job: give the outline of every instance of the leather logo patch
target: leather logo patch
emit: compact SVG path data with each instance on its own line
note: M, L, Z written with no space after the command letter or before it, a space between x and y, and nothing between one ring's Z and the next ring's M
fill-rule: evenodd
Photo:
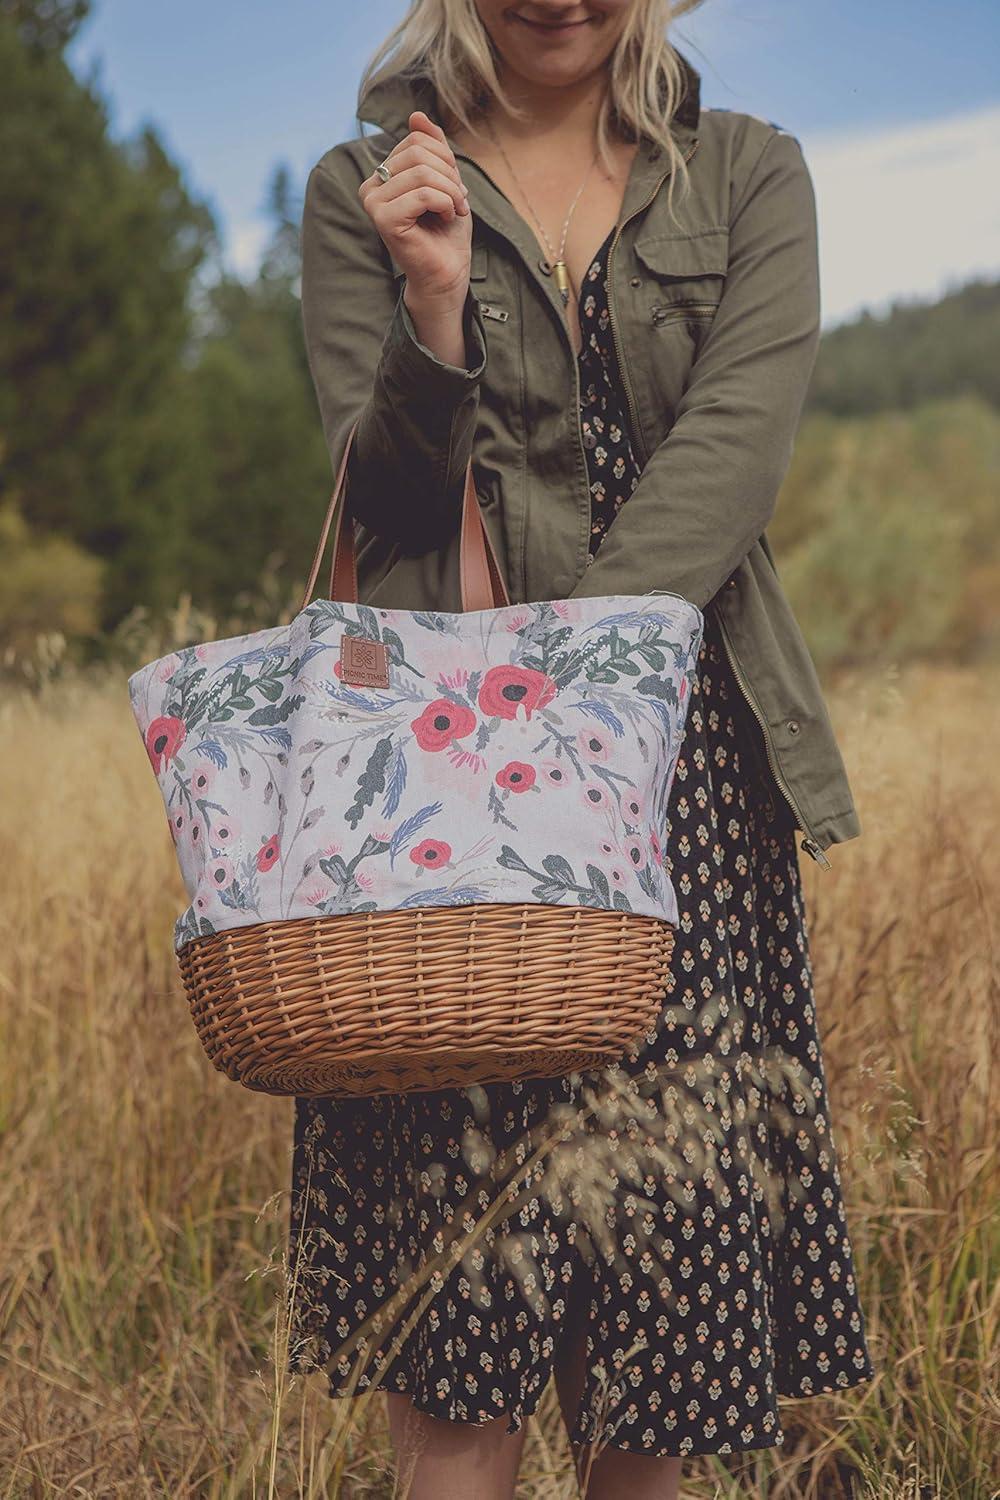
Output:
M340 655L341 681L361 686L389 688L389 667L386 643L360 636L345 634L341 638Z

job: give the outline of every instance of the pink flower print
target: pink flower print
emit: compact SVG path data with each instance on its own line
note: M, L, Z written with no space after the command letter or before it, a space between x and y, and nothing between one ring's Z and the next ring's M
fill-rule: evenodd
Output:
M212 889L225 889L231 884L234 877L233 867L230 861L224 857L217 857L210 862L206 869L205 877Z
M170 815L169 821L172 835L175 843L186 828L188 820L187 815L184 809L177 807Z
M609 759L611 751L611 742L610 737L603 729L586 726L577 731L577 742L581 751L589 760L604 762Z
M456 692L463 692L467 685L470 674L467 668L459 666L451 674L441 673L438 678L438 685Z
M445 749L453 739L469 735L476 726L476 716L470 707L444 698L439 698L428 704L419 716L410 722L421 750L436 751Z
M331 888L329 884L321 886L317 886L304 894L303 899L306 904L314 907L319 905L329 896Z
M495 775L495 781L502 789L513 792L523 792L529 789L535 784L536 776L535 770L531 765L517 761L510 761Z
M207 911L209 903L205 894L199 891L195 896L193 904L198 912L203 914Z
M586 780L582 785L580 794L586 806L596 809L610 807L610 796L605 786L595 780Z
M194 647L195 656L200 661L208 660L211 647L207 642L203 644L199 644ZM245 636L240 639L246 639Z
M452 849L448 843L428 838L423 840L409 851L409 857L416 864L425 868L435 868L446 864L451 860Z
M563 764L556 760L548 759L540 762L539 769L541 782L546 785L558 788L564 788L569 782L569 777Z
M272 868L277 862L280 856L279 835L273 834L257 853L257 870L263 873Z
M529 621L530 617L527 613L519 612L509 618L505 628L511 633L515 633L523 628Z
M155 674L156 680L160 682L167 682L176 670L179 664L179 658L177 653L173 652L162 660Z
M686 696L687 686L687 681L686 677L682 677L679 689L679 699L682 704Z
M333 666L333 671L335 676L340 679L342 675L340 660L335 660Z
M183 742L186 734L186 727L182 719L172 716L158 716L151 721L145 736L145 742L149 758L156 774L172 759Z
M625 882L625 874L624 870L617 866L613 866L609 872L609 878L612 884L619 887L623 886Z
M625 857L633 869L643 869L647 863L647 857L645 845L638 837L629 837L624 842L623 850Z
M650 847L655 863L659 865L663 864L663 852L661 844L655 829L650 831L649 838Z
M575 617L576 611L571 603L566 600L555 600L550 602L553 610L558 616L564 619L570 619Z
M393 830L384 826L380 826L371 829L371 836L379 842L388 843L392 840ZM337 849L329 852L339 852L339 845Z
M557 688L552 678L541 672L511 664L492 667L486 673L480 686L478 700L481 709L487 716L514 720L517 716L518 708L523 706L525 718L530 719L532 712L548 703L556 694Z
M622 796L621 805L622 816L627 824L637 824L643 821L645 817L645 809L642 801L633 791Z
M237 821L224 814L219 814L210 826L209 835L209 841L214 848L228 848L232 846L240 831L240 826Z
M216 778L216 768L211 761L201 761L193 770L190 781L190 794L195 798L206 796Z
M341 841L335 840L323 848L321 852L323 856L328 857L342 853L343 845Z
M377 888L378 882L376 876L369 871L357 870L355 874L354 878L360 889L371 892Z

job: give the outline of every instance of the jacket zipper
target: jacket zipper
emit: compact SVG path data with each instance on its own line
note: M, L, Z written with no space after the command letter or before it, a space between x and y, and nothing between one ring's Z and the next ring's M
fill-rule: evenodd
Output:
M682 321L692 318L711 318L717 310L717 304L711 303L684 303L673 306L658 306L653 309L652 322L654 326L658 327L677 321Z

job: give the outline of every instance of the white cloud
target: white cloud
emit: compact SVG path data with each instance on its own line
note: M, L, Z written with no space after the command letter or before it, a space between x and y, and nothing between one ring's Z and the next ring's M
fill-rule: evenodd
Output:
M255 277L272 231L268 222L260 219L236 222L226 235L224 260L228 269L240 277L249 278Z
M919 297L930 300L976 275L1000 276L1000 197L991 185L1000 182L1000 105L939 119L859 133L812 134L797 132L813 177L817 197L823 328L867 308L885 311L891 298Z

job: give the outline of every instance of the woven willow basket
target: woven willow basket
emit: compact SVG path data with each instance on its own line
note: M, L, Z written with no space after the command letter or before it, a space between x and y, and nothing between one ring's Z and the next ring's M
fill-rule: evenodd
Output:
M192 1016L207 1054L217 1070L257 1092L311 1096L421 1091L595 1069L618 1058L654 1024L664 995L674 935L673 927L655 918L593 908L498 903L435 909L423 908L255 924L193 939L177 953Z

